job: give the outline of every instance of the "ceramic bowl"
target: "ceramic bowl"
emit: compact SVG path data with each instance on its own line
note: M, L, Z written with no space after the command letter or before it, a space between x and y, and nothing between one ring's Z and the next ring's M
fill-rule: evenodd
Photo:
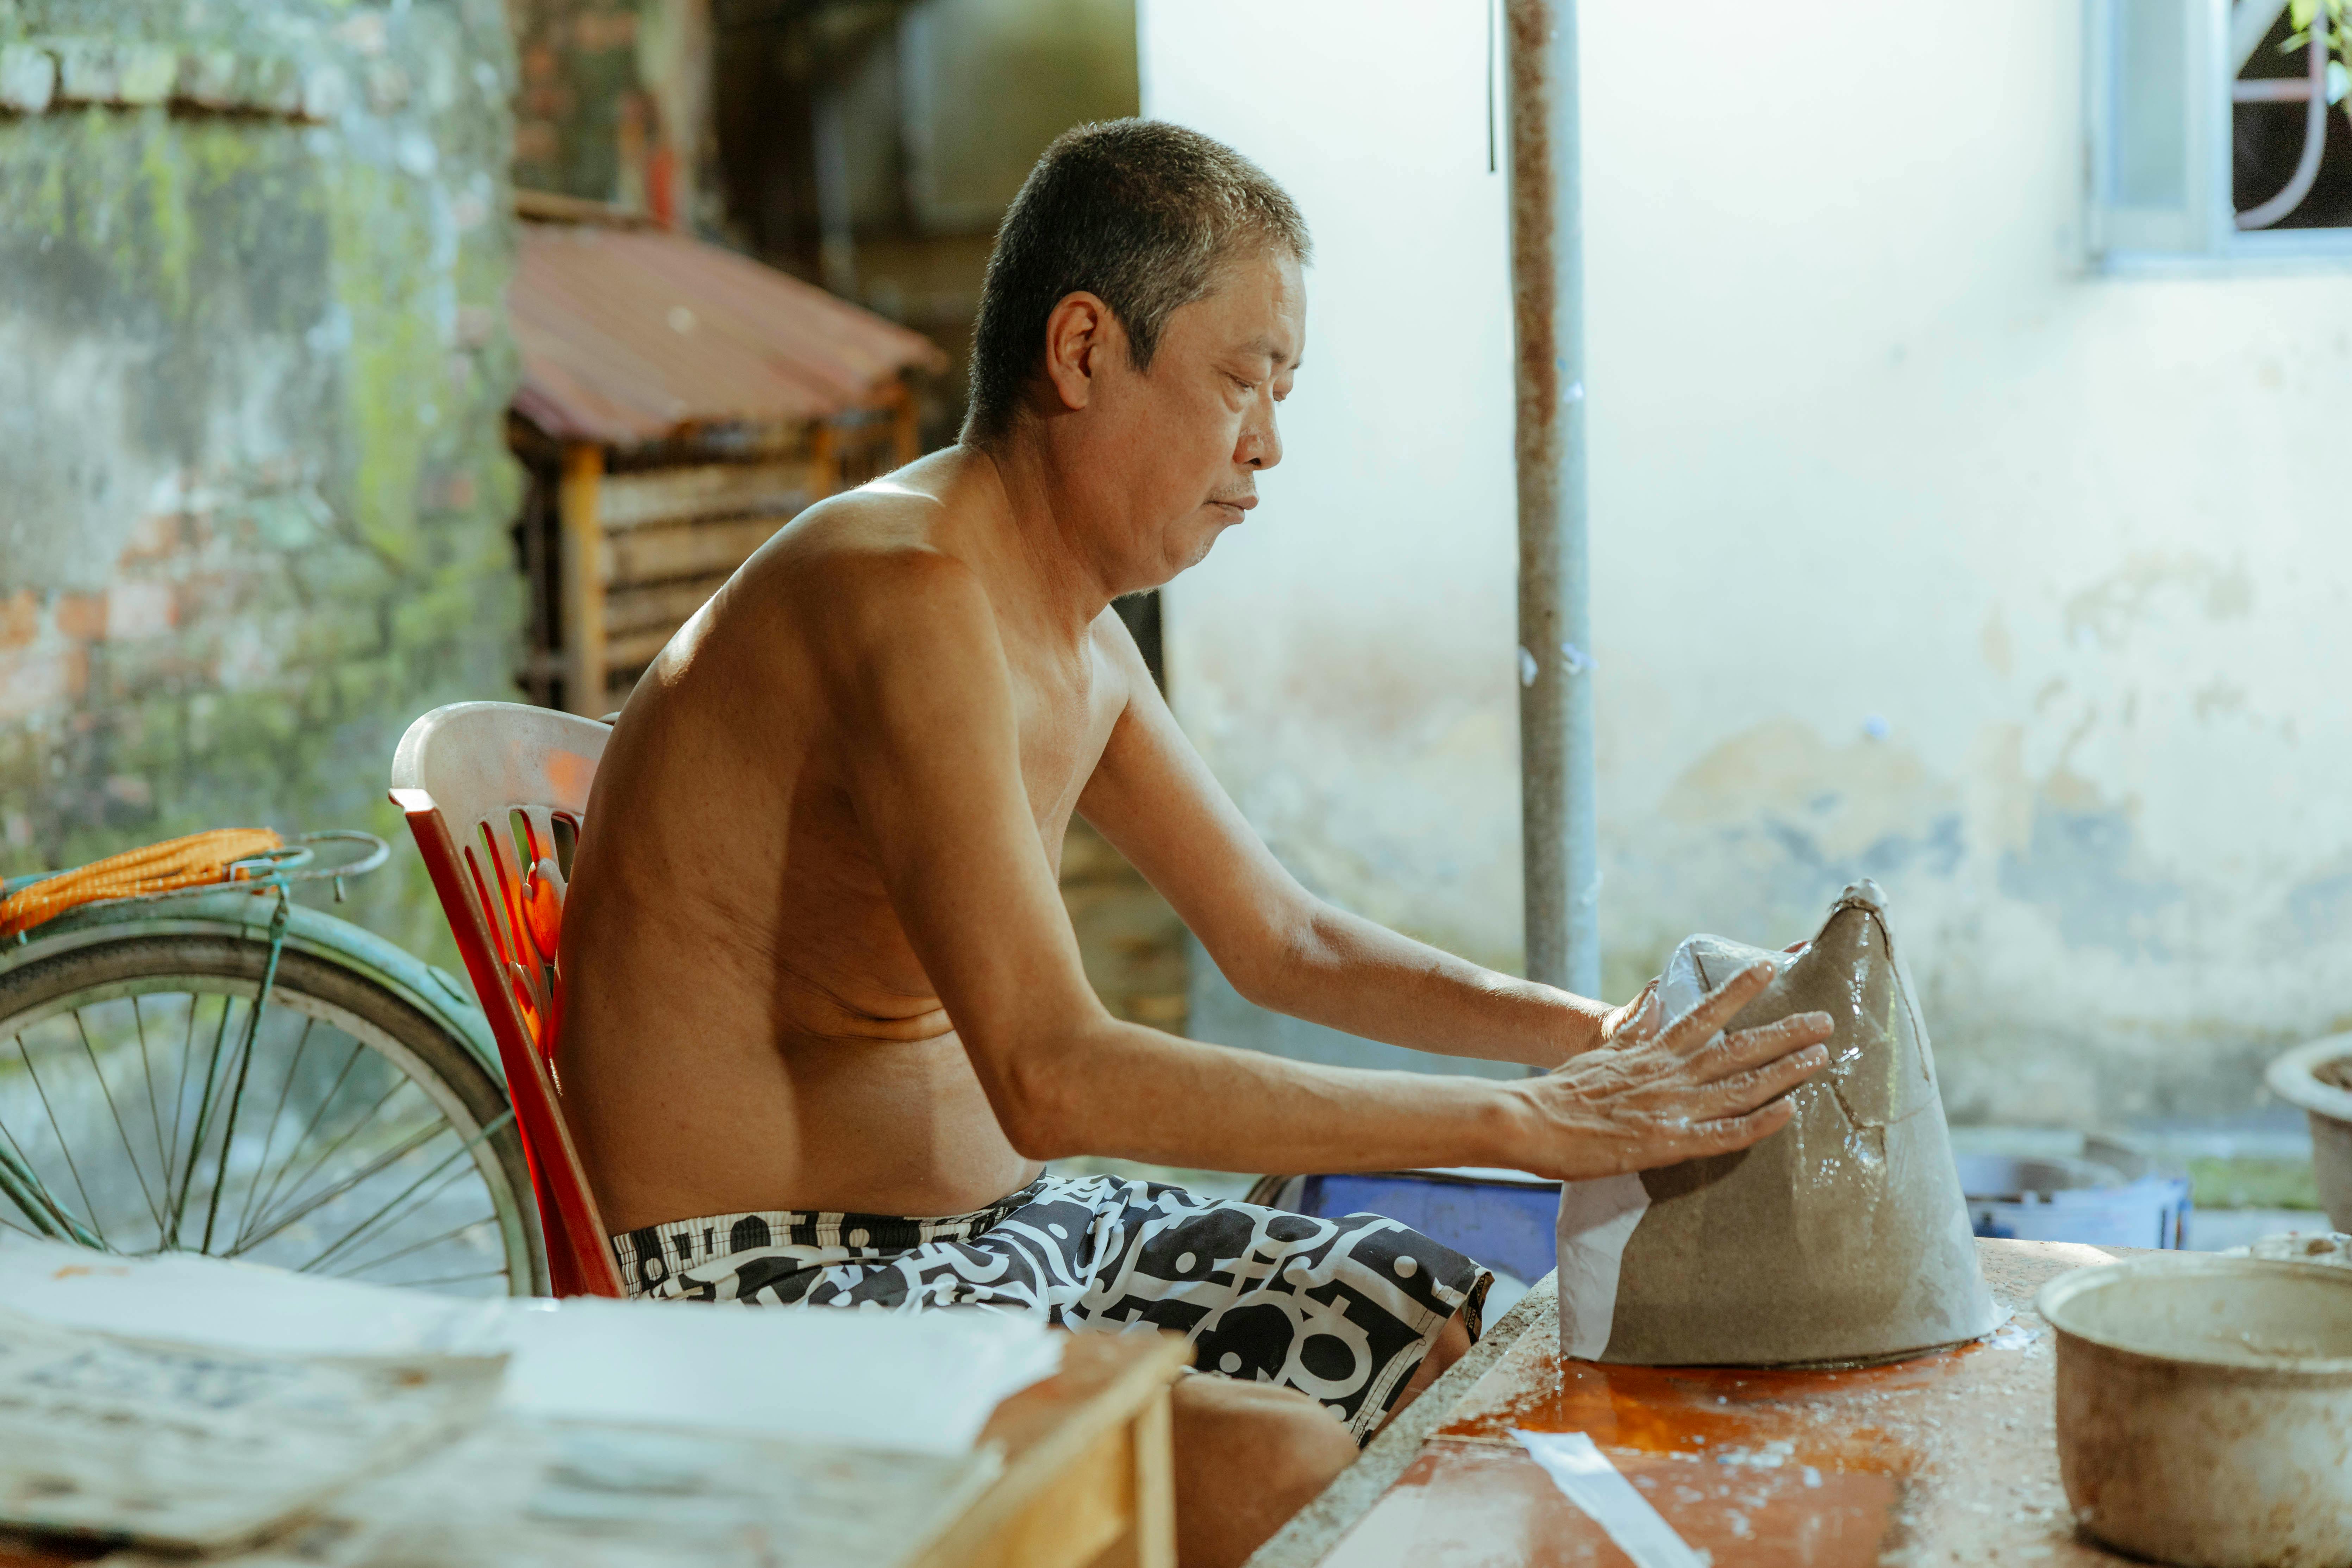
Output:
M2352 1270L2315 1265L2173 1253L2067 1273L2042 1288L2035 1306L2056 1331L2056 1429L2063 1486L2080 1524L2103 1542L2143 1557L2188 1568L2342 1568L2352 1562Z
M2271 1062L2264 1079L2273 1094L2307 1111L2313 1141L2315 1176L2321 1205L2326 1211L2336 1231L2352 1231L2352 1089L2324 1079L2317 1075L2324 1064L2352 1062L2352 1035L2336 1035L2299 1047Z

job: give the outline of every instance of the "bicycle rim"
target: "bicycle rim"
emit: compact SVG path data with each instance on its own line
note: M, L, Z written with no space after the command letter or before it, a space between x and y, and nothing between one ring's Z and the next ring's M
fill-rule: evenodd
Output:
M368 1282L480 1295L531 1292L540 1272L527 1204L528 1176L501 1089L458 1041L372 980L310 955L287 953L257 1016L263 952L256 944L201 937L152 937L63 954L0 980L0 1225L131 1256L193 1251Z

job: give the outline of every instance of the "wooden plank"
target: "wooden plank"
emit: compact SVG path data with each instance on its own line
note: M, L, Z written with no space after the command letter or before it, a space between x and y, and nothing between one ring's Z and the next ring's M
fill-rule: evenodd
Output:
M820 499L830 496L841 488L841 472L836 431L830 421L818 425L814 437L811 466L815 494Z
M594 445L580 444L566 447L558 494L565 693L566 707L574 713L596 718L604 710L606 679L604 610L603 533L599 522L599 492L603 468L603 451Z
M1134 1568L1176 1568L1172 1439L1172 1405L1170 1389L1163 1386L1150 1405L1134 1419L1132 1450L1136 1488L1133 1522L1129 1540Z
M755 464L716 464L610 475L604 481L601 517L607 531L624 531L646 525L751 514L790 516L821 495L814 466L806 460Z
M1020 1512L963 1560L958 1568L1087 1568L1114 1546L1123 1546L1135 1537L1134 1458L1130 1427L1106 1429L1034 1493ZM1118 1568L1138 1559L1124 1551L1108 1557L1104 1568Z
M734 570L789 519L772 515L726 521L643 527L606 537L604 583L613 587L687 578L722 575Z
M917 415L912 396L902 382L896 387L893 400L893 467L903 467L921 455Z
M617 639L625 634L661 627L666 636L685 623L728 581L728 574L718 574L651 584L612 588L606 593L605 623L608 637Z
M1006 1470L979 1500L916 1559L911 1568L963 1568L1003 1563L1007 1568L1080 1568L1107 1546L1114 1546L1141 1515L1137 1467L1145 1461L1132 1433L1137 1417L1167 1398L1167 1388L1192 1352L1177 1336L1137 1332L1114 1335L1081 1334L1066 1342L1062 1373L1001 1404L982 1440L1002 1443L1010 1454ZM1142 1565L1163 1563L1172 1558L1172 1528L1166 1544L1139 1542L1129 1560ZM1073 1521L1061 1534L1029 1534L1033 1511L1040 1512L1039 1531L1057 1508ZM1118 1530L1102 1537L1095 1504L1108 1497L1122 1518ZM1075 1472L1082 1475L1090 1501L1063 1492L1062 1479ZM1065 1557L1084 1548L1087 1556Z
M657 626L617 636L610 639L607 646L606 663L608 677L636 671L657 657L677 629Z

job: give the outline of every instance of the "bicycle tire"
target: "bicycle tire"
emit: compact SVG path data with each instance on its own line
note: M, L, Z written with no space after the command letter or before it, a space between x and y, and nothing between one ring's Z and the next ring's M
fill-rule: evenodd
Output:
M270 957L267 941L228 933L142 934L132 926L122 937L34 959L0 975L0 1135L42 1187L33 1206L14 1191L0 1190L0 1223L57 1234L79 1220L84 1239L134 1255L188 1250L251 1258L292 1231L295 1243L258 1260L389 1283L446 1288L469 1279L383 1269L432 1246L494 1256L496 1279L469 1277L476 1286L518 1295L545 1293L547 1275L529 1170L502 1085L464 1041L376 980L313 952L281 951L261 1020L247 1024ZM106 1067L89 1031L92 1010L129 999L188 996L180 1072L172 1081L169 1140L143 1010L131 1003L157 1166L151 1173L138 1153L137 1114L126 1120L115 1089L129 1101L140 1084ZM310 1220L365 1189L370 1202L437 1151L440 1163L381 1211L407 1218L439 1202L446 1220L470 1167L488 1211L460 1233L381 1257L389 1230L379 1215L354 1234L324 1244L325 1261L304 1264L300 1251L322 1231ZM281 1194L299 1152L350 1082L385 1081L387 1070L415 1088L426 1101L387 1149L380 1128L357 1148L376 1151L353 1185L338 1190L331 1158L400 1094L397 1081ZM52 1068L69 1067L76 1038L88 1058L90 1105L102 1099L120 1142L110 1150L102 1131L78 1151L66 1133L25 1037L37 1029ZM333 1032L352 1042L341 1070L270 1178L275 1141L320 1025L331 1031L320 1059L331 1060ZM240 1196L235 1178L245 1091L278 1092L258 1159ZM7 1075L12 1068L36 1090L61 1160L8 1116L24 1097ZM214 1029L182 1173L178 1171L199 1029ZM197 1170L211 1142L205 1105L225 1110L212 1177L199 1190ZM129 1246L104 1238L106 1220L121 1226L135 1185L154 1222L116 1231ZM292 1022L301 1018L297 1047L274 1081L272 1067ZM109 1034L105 1058L127 1052L128 1037ZM242 1222L224 1227L220 1209L242 1204ZM110 1198L93 1200L90 1162L104 1157L96 1184ZM205 1020L203 997L220 997L216 1025ZM192 1201L206 1212L200 1230L185 1213ZM331 1172L324 1187L307 1186L321 1167ZM120 1019L119 1006L101 1017L101 1029Z

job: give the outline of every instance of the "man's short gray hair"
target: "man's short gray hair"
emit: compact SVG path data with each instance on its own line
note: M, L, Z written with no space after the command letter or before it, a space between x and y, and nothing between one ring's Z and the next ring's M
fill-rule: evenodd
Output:
M1304 265L1311 257L1310 237L1294 202L1268 174L1232 149L1193 131L1160 121L1129 119L1079 126L1061 135L1046 149L1005 214L992 251L974 331L965 440L984 442L1008 430L1044 355L1044 327L1056 304L1074 291L1101 298L1126 331L1134 366L1147 373L1170 314L1213 290L1223 266L1245 244L1279 246Z

